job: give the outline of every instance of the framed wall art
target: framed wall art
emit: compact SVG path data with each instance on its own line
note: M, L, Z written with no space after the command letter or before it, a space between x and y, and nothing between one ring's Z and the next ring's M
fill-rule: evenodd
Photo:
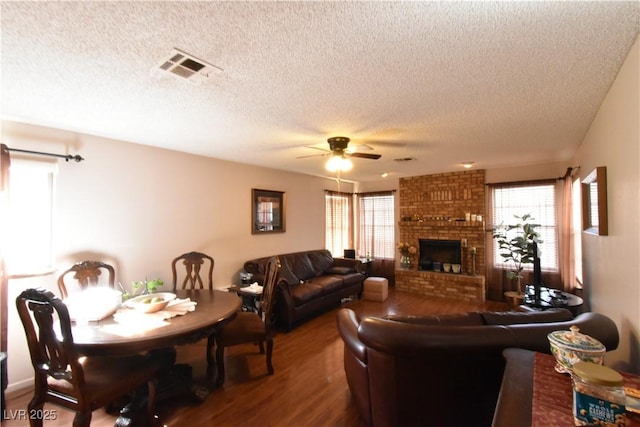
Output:
M257 189L252 189L252 234L282 233L286 231L285 222L285 193L280 191Z

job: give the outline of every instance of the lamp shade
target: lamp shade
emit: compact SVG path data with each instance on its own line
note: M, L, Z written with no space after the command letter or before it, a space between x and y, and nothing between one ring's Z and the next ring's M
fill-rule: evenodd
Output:
M344 172L348 171L352 169L353 165L350 159L344 157L339 155L335 155L330 157L327 161L325 165L326 169L331 172L335 172L339 171Z

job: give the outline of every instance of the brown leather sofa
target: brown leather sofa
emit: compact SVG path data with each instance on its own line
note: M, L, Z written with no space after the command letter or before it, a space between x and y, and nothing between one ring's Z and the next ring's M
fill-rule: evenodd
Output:
M278 286L276 291L275 316L276 325L281 329L290 330L300 321L338 306L343 298L362 294L365 266L357 259L333 258L329 250L311 250L306 251L278 255L282 266ZM264 267L270 256L246 261L243 268L248 272L252 273L255 280L261 284L264 276Z
M504 349L512 347L550 353L547 335L555 330L568 330L571 325L579 326L581 332L600 340L609 351L617 348L619 340L618 330L614 322L606 316L595 313L582 313L574 319L569 311L564 309L530 312L486 312L418 317L409 316L367 317L360 319L353 310L344 308L337 312L338 329L344 342L344 363L347 380L356 406L367 426L383 427L402 426L490 426L501 384L505 363L502 353Z

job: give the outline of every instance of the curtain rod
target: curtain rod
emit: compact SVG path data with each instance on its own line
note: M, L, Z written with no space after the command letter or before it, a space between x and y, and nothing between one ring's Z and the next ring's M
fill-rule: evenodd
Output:
M384 190L369 192L357 192L353 194L360 195L387 195L391 193L395 193L397 191L394 189L392 190Z
M549 184L554 183L558 180L563 178L550 178L546 179L525 180L519 181L504 182L490 183L484 184L489 187L513 186L524 186L528 185Z
M514 185L522 185L551 183L556 181L563 180L573 175L573 173L579 170L581 166L575 166L573 167L568 167L564 175L556 178L552 178L531 180L515 181L509 182L487 183L484 185L494 187Z
M64 158L67 162L71 160L78 162L85 160L84 158L79 155L65 155L50 153L34 151L11 148L7 147L8 151L13 152L17 152L29 154L47 156L60 158Z
M372 192L368 192L360 193L356 192L352 193L348 192L342 192L333 190L325 189L324 191L328 193L340 194L349 195L387 195L391 193L395 193L397 190L393 189L393 190L378 191Z

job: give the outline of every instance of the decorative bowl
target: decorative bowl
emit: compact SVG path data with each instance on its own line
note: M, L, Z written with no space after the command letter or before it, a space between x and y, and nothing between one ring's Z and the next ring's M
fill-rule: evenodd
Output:
M127 301L127 305L143 313L153 313L162 310L168 305L170 301L174 300L176 297L175 293L163 292L155 293L138 296Z
M581 361L589 362L601 365L604 363L604 358L606 350L605 346L596 339L587 335L580 333L578 326L571 326L569 331L556 331L548 334L551 351L556 360L555 371L562 373L571 373L574 364Z
M80 323L91 321L98 321L110 316L119 308L122 302L122 295L120 291L104 286L93 286L81 291L73 293L63 301L67 306L71 320Z

